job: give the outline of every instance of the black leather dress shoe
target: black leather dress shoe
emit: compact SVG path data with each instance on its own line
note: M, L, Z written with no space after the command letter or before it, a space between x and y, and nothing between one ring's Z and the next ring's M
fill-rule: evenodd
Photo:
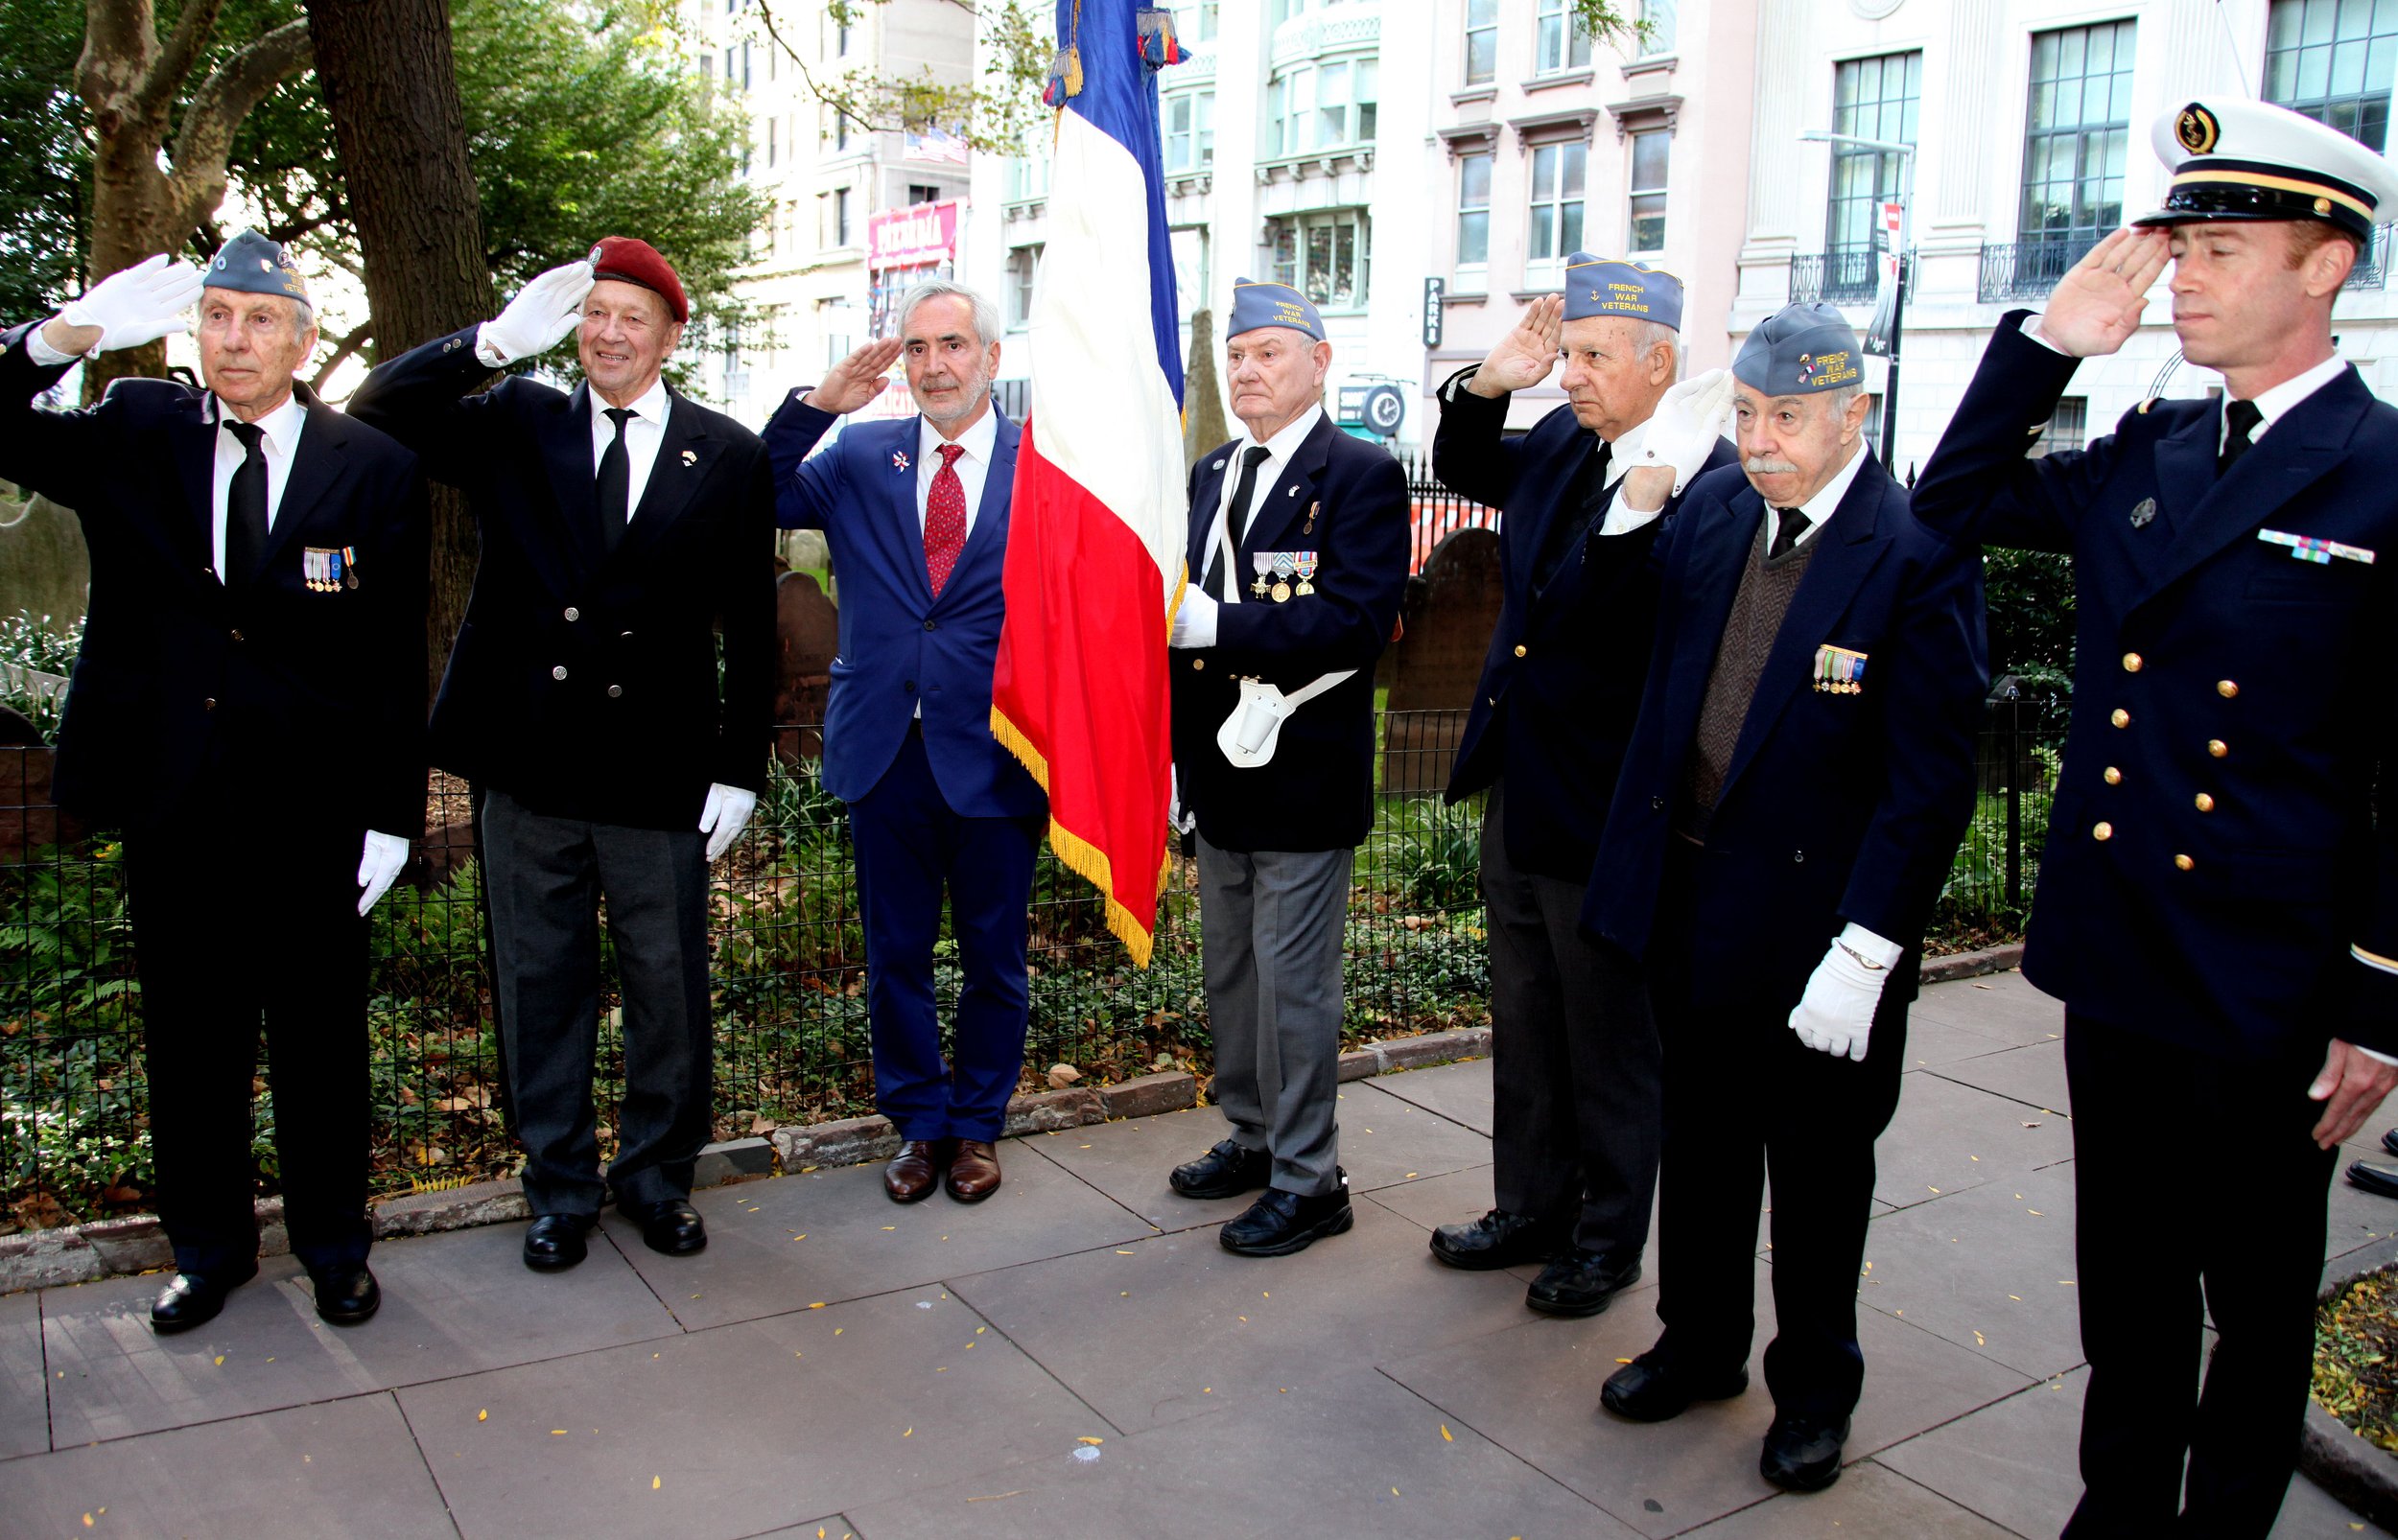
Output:
M1849 1419L1777 1413L1764 1438L1759 1468L1763 1478L1786 1489L1806 1492L1819 1491L1834 1483L1840 1476L1842 1449L1850 1428Z
M688 1255L703 1249L708 1243L703 1219L687 1200L671 1200L639 1207L621 1204L619 1209L641 1224L644 1243L652 1250L667 1255Z
M586 1233L595 1221L592 1216L569 1214L548 1214L535 1217L525 1236L523 1244L523 1259L527 1267L538 1271L561 1271L576 1266L584 1260L587 1253Z
M2385 1132L2382 1140L2384 1149L2388 1153L2394 1155L2398 1155L2398 1128L2393 1128Z
M1326 1196L1304 1196L1274 1188L1267 1189L1252 1206L1222 1227L1218 1237L1225 1249L1243 1255L1260 1257L1284 1256L1304 1249L1319 1239L1347 1231L1354 1223L1344 1178L1341 1185Z
M322 1319L336 1325L357 1325L371 1318L379 1309L382 1295L378 1283L367 1265L361 1263L309 1271L314 1290L316 1314Z
M1428 1246L1437 1259L1448 1265L1468 1271L1487 1271L1549 1260L1569 1243L1568 1226L1494 1208L1474 1221L1440 1225L1433 1232Z
M1636 1257L1627 1264L1616 1265L1604 1253L1576 1248L1555 1257L1527 1289L1526 1304L1531 1309L1558 1317L1582 1318L1597 1315L1608 1307L1615 1294L1641 1277L1641 1264Z
M165 1335L185 1331L218 1317L230 1291L256 1275L255 1262L244 1270L202 1272L178 1272L161 1291L151 1307L151 1323L154 1333Z
M2347 1178L2352 1184L2379 1196L2398 1198L2398 1168L2363 1161L2355 1161L2348 1167Z
M1745 1367L1735 1368L1728 1374L1699 1375L1677 1366L1669 1360L1647 1353L1611 1375L1603 1388L1602 1405L1609 1411L1636 1421L1658 1422L1678 1416L1697 1401L1729 1399L1745 1392L1750 1380Z
M1232 1197L1265 1186L1271 1175L1272 1159L1269 1152L1248 1150L1228 1137L1198 1158L1173 1169L1168 1183L1178 1195L1196 1200L1212 1200Z

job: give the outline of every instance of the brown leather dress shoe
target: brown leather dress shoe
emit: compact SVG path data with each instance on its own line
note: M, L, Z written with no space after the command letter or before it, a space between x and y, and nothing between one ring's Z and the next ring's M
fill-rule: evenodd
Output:
M991 1141L960 1139L948 1172L947 1186L950 1196L960 1202L976 1202L987 1198L1001 1185L1001 1172L994 1145Z
M937 1183L943 1167L949 1159L948 1141L907 1141L884 1168L883 1182L886 1193L895 1202L912 1203L929 1196Z

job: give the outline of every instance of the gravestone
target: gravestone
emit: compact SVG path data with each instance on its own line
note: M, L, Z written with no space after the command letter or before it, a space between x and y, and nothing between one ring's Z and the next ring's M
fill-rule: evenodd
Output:
M1491 528L1468 527L1451 532L1432 552L1419 576L1410 580L1402 608L1402 634L1390 655L1391 670L1385 705L1382 790L1390 793L1433 794L1446 787L1502 602L1498 537Z
M84 616L89 575L89 556L76 513L36 495L18 502L8 485L0 482L0 617L14 617L20 610L50 618L50 630L61 633Z
M793 571L777 578L778 649L774 721L779 728L799 727L799 732L779 731L775 736L776 751L788 765L822 755L822 728L830 680L830 665L837 649L837 610L810 572Z

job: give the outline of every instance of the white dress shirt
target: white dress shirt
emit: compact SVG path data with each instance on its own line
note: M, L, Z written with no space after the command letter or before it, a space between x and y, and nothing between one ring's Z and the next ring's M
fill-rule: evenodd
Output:
M212 566L221 575L224 570L229 486L234 476L247 459L247 450L240 437L228 431L227 425L241 421L229 408L212 393L205 409L218 426L215 436L212 485ZM268 529L272 529L305 424L305 409L294 395L255 422L264 432L261 442L268 476L267 514Z
M1259 505L1268 497L1298 449L1324 415L1319 402L1263 443L1268 457L1258 466L1248 508L1237 510L1239 534L1244 539ZM1203 574L1225 541L1232 496L1239 478L1241 459L1249 450L1261 446L1245 432L1226 457L1217 508L1202 556L1201 569ZM1237 563L1228 557L1224 564L1222 602L1238 603L1243 573L1234 571ZM1236 553L1240 539L1232 542Z
M954 440L944 439L931 422L919 416L919 430L915 502L921 535L929 514L929 499L934 479L943 464L937 449L944 443L954 442L965 451L955 458L954 470L965 495L965 532L970 537L976 520L996 447L998 411L988 405L980 417Z
M1869 456L1868 447L1860 441L1846 465L1837 472L1829 482L1799 507L1809 520L1807 526L1795 538L1794 550L1808 544L1826 525L1837 510ZM1768 502L1765 527L1769 546L1778 527L1777 509Z
M2344 371L2347 362L2336 354L2316 365L2252 397L2262 420L2251 432L2249 441L2252 447L2283 416ZM2219 456L2228 441L2228 419L2219 419Z
M638 512L662 442L670 408L670 396L661 378L630 407L635 415L625 422L624 437L627 461L627 524ZM589 391L595 478L600 457L615 439L616 422L606 414L609 404L595 391Z

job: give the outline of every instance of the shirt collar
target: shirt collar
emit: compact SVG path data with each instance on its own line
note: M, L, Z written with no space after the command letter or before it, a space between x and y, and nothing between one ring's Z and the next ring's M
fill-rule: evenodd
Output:
M305 420L305 408L294 391L283 404L257 420L254 425L263 430L266 438L278 455L287 459L293 455ZM220 428L241 420L231 408L212 392L210 398L211 409Z
M2311 368L2260 393L2251 400L2261 414L2261 425L2251 432L2251 442L2310 396L2336 378L2346 368L2346 362L2336 355Z
M944 439L929 419L919 417L919 460L937 467L938 446L952 441L963 449L965 457L987 466L992 459L996 445L998 411L994 403L986 408L978 419L954 440Z
M1283 464L1289 461L1302 442L1312 432L1323 414L1321 403L1312 405L1296 419L1261 444L1245 432L1240 447L1243 452L1252 447L1264 447L1275 463Z
M1848 461L1825 486L1800 506L1809 520L1809 526L1798 537L1797 544L1804 544L1816 533L1827 525L1862 469L1871 455L1870 447L1861 443Z
M629 407L637 418L662 430L666 427L671 399L662 376ZM595 425L612 427L603 416L610 405L596 391L589 391L591 411Z

